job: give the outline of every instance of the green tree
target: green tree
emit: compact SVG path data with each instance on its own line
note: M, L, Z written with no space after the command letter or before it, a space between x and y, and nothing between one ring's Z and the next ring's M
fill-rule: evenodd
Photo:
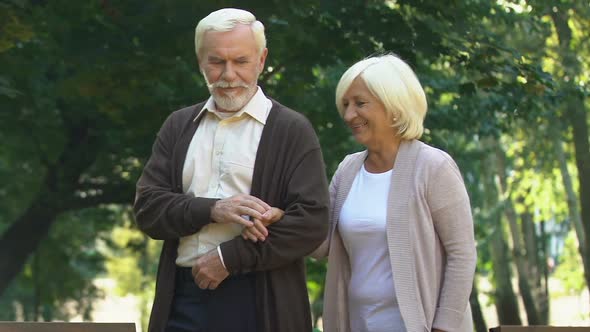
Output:
M106 254L111 273L124 277L127 271L117 269L109 250L123 250L148 275L154 268L150 243L132 233L124 211L133 200L134 185L161 122L172 111L207 98L207 90L199 74L192 45L195 20L218 7L236 5L230 1L205 3L196 1L95 1L91 2L14 0L0 2L0 104L5 111L0 113L0 181L6 184L0 191L0 250L13 254L0 256L0 295L8 302L36 289L23 281L31 277L41 249L69 253L61 259L67 262L82 244L61 239L47 243L61 227L77 222L90 228L72 228L70 236L86 239L87 252L93 252L106 242L110 249L99 251L83 282L66 287L89 290L80 297L90 298L92 275L102 271L100 265ZM252 0L239 3L240 7L251 9L266 25L270 54L260 83L268 94L309 117L320 137L329 176L345 154L361 148L353 142L334 108L334 89L342 70L359 59L376 52L396 51L415 68L431 101L425 140L450 152L460 161L475 207L488 215L490 207L483 206L485 190L479 185L482 149L477 145L480 137L500 137L515 119L535 117L552 92L550 79L541 69L506 45L502 29L524 18L494 2L469 0L446 3L419 1L272 1ZM314 299L320 302L322 267L310 266L316 286L309 285ZM121 243L108 237L114 226L128 230L129 242ZM49 306L71 298L56 291ZM76 220L80 211L93 211ZM49 304L44 298L34 308ZM47 277L46 283L60 282ZM480 238L486 234L478 228Z
M572 142L574 147L579 187L579 197L581 209L581 219L584 226L584 232L579 231L578 239L583 250L582 257L584 263L586 284L590 286L590 247L584 242L590 232L590 146L588 124L588 90L584 88L584 84L588 79L588 69L590 62L582 60L577 54L590 54L587 41L589 37L588 30L590 18L590 8L576 1L560 1L559 6L547 6L539 5L539 11L551 18L558 40L558 44L553 53L560 60L554 63L554 75L559 78L561 88L564 97L561 105L563 114L568 121L571 128Z

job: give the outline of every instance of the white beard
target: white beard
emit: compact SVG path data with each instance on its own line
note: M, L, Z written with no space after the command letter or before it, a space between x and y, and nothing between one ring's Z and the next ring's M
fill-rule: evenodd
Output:
M217 107L227 111L235 112L243 108L249 101L255 93L257 89L257 85L255 84L249 85L243 82L237 82L231 83L221 80L211 84L205 75L203 75L207 84L208 89L215 102ZM216 92L216 88L224 88L226 87L235 87L246 88L243 93L234 95L228 94L221 94Z

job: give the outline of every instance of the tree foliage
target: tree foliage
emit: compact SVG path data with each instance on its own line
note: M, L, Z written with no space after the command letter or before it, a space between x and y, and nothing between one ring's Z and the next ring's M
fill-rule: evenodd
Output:
M308 116L320 137L329 177L345 154L363 148L355 143L334 108L334 90L340 75L349 65L369 55L393 51L409 62L425 87L429 102L424 140L449 152L458 161L470 194L476 225L480 273L488 274L501 263L494 249L512 245L505 234L502 212L512 203L522 225L528 212L536 222L569 222L566 188L561 184L554 151L545 146L565 143L566 163L574 175L580 166L575 163L572 124L558 122L558 115L568 114L564 96L577 96L587 126L589 64L587 60L589 10L578 2L562 0L550 6L541 1L435 1L407 0L264 1L260 0L203 2L183 0L70 1L0 0L0 156L0 251L14 254L0 256L0 303L3 319L16 319L15 312L23 312L26 319L68 319L73 312L90 313L93 298L100 296L91 280L104 272L119 279L122 292L138 293L148 304L153 283L158 246L139 234L128 215L136 180L160 125L170 112L205 99L208 91L198 70L193 45L194 27L199 19L218 7L237 6L253 11L266 27L270 55L259 83L268 95ZM312 308L320 308L324 264L309 262ZM550 19L553 13L565 13L571 33L567 53L560 44L559 29ZM487 170L494 150L487 142L502 144L506 153L505 167L500 171ZM504 190L497 190L492 177L507 174ZM539 243L534 255L541 255L546 240L538 230ZM77 302L77 310L55 310L72 301ZM25 309L14 310L14 302ZM576 192L584 186L575 183Z

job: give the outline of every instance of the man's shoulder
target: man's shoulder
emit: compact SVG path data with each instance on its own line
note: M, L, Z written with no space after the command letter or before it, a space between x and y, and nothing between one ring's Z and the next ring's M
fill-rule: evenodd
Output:
M272 108L267 121L268 130L267 134L268 137L272 137L274 143L282 142L289 144L308 144L313 148L319 147L319 142L314 129L310 121L303 114L283 105L275 100L269 98L272 102Z
M175 111L171 113L169 117L174 118L183 119L183 120L196 117L196 116L201 109L202 109L206 102L201 102L199 103L184 107Z
M194 119L202 108L204 106L204 102L184 107L173 112L169 114L164 122L163 126L166 130L170 130L176 132L180 132L184 128L186 124Z
M291 128L295 128L302 129L304 128L311 129L313 128L310 122L305 115L290 108L284 105L273 99L269 98L272 103L272 107L271 111L275 120L275 124L282 126L287 126Z

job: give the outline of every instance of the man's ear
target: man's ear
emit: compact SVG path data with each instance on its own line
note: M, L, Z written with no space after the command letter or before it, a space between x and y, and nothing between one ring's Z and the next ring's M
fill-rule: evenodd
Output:
M197 65L199 69L200 72L203 73L203 68L202 70L201 62L199 57L197 57Z
M264 48L261 53L260 55L259 62L259 71L261 74L264 69L265 63L268 53L268 49L266 48Z

